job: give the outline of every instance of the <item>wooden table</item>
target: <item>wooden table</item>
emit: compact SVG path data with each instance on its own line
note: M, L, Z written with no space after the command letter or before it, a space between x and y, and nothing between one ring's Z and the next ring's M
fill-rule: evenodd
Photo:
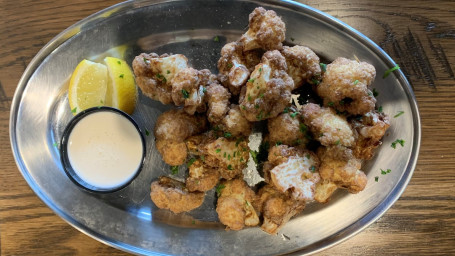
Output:
M377 43L399 64L413 86L420 109L422 125L422 139L420 155L414 175L405 192L392 208L380 219L358 235L325 251L320 255L421 255L426 254L455 255L455 61L455 2L450 0L445 1L377 0L354 1L344 0L311 0L304 3L335 16L360 31ZM67 27L93 13L118 2L114 0L84 0L64 1L0 0L0 155L0 215L1 255L125 255L126 253L103 244L79 232L56 215L34 194L20 174L12 156L9 139L9 114L12 97L22 73L35 54L50 40Z

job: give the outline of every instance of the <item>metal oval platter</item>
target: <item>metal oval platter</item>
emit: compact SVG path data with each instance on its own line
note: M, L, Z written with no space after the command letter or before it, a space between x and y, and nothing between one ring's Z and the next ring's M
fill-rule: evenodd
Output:
M319 251L354 235L376 220L398 199L410 179L416 163L420 144L420 124L417 106L410 86L401 71L396 71L384 80L381 75L395 64L392 59L369 39L340 21L310 7L289 1L137 1L118 4L93 15L68 28L46 45L31 62L19 83L11 109L10 135L14 155L20 171L33 190L53 211L82 232L109 245L135 254L238 255L265 255L291 253L303 254ZM309 204L302 214L292 219L276 236L268 235L257 227L236 231L226 231L218 221L215 209L216 197L213 190L208 192L203 206L188 213L176 215L155 207L149 197L151 181L161 175L170 175L169 166L163 163L155 148L153 133L147 136L147 154L142 172L128 187L115 193L99 195L81 190L68 179L61 166L58 145L64 129L72 117L67 98L68 80L77 64L84 58L100 61L106 56L122 57L131 64L133 57L142 52L177 53L185 54L196 69L208 68L215 73L221 47L226 43L237 40L247 27L249 13L257 6L275 10L287 25L286 42L305 45L311 48L323 59L331 61L338 57L357 58L375 65L378 74L373 86L379 92L378 103L391 117L391 127L384 139L384 144L373 159L363 167L368 177L368 184L365 190L355 195L339 190L328 204ZM169 108L140 94L138 104L133 117L144 130L152 131L158 115ZM397 138L405 140L405 147L394 149L389 145ZM380 175L380 168L393 170L375 183L375 176ZM400 111L405 111L398 119L392 117ZM183 178L183 167L179 172Z

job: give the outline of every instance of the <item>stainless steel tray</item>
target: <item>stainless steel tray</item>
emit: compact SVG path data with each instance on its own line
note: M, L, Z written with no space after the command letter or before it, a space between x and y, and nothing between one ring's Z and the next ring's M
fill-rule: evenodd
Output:
M261 255L316 252L356 234L380 217L400 196L410 179L416 163L420 144L420 120L415 98L410 86L401 71L396 71L385 79L381 78L384 71L395 65L392 59L373 42L341 21L307 6L289 1L163 1L126 2L108 8L77 23L61 33L44 47L31 62L20 80L11 108L10 131L12 148L19 170L36 194L58 215L79 230L102 242L123 250L139 254L234 255ZM237 232L227 231L218 223L214 207L215 198L211 190L202 207L186 214L175 215L156 208L149 198L150 182L159 175L170 175L169 169L162 161L155 148L153 135L147 136L147 155L143 171L126 189L109 195L96 195L81 190L68 179L61 166L58 148L54 144L60 140L64 128L72 117L67 100L67 81L76 65L84 58L100 59L105 55L122 55L130 64L134 56L142 52L168 52L185 54L196 69L208 68L215 72L220 50L225 43L238 39L247 27L249 13L257 6L275 10L285 21L287 28L287 41L308 46L324 59L331 60L339 56L364 60L374 65L378 74L373 86L379 92L378 103L391 117L392 124L376 157L365 165L364 169L368 176L368 185L364 191L355 196L339 190L327 205L312 204L283 228L277 236L268 235L257 228L248 228ZM141 95L133 117L143 129L152 131L157 116L168 108ZM397 138L407 141L403 148L394 149L389 145ZM385 176L380 175L380 168L393 170ZM405 111L399 118L392 118L399 111ZM375 182L375 176L380 176L379 182ZM220 41L213 40L216 35Z

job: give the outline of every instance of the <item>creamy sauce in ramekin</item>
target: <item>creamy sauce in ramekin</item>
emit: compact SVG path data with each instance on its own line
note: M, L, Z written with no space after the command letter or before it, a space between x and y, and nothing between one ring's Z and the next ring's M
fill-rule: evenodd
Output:
M75 125L72 130L68 140L68 158L73 169L78 176L90 185L103 189L114 189L122 186L133 178L141 165L143 153L143 148L141 136L135 126L125 117L117 113L110 111L100 111L86 116Z

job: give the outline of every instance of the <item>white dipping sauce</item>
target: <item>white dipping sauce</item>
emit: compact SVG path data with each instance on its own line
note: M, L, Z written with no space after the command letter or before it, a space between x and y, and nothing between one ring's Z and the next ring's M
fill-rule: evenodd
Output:
M88 115L80 120L73 128L69 137L67 150L70 163L76 174L83 180L89 184L102 189L115 189L127 183L136 173L141 165L143 150L141 137L135 126L125 117L117 113L110 111L100 111Z

